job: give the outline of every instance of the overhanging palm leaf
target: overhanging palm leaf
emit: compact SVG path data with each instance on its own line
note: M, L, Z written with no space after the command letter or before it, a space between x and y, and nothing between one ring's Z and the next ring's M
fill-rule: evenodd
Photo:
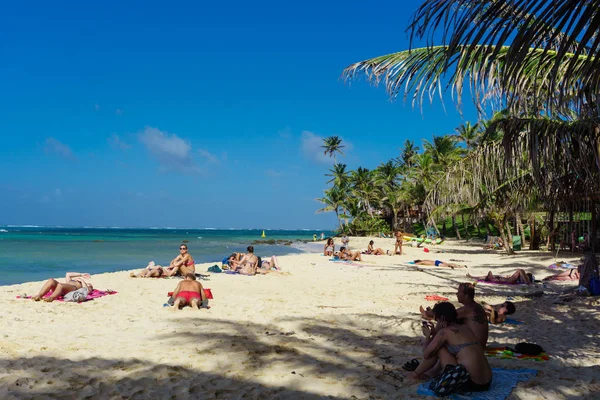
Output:
M578 111L597 101L600 73L600 0L513 0L509 1L493 0L426 0L413 17L411 25L411 43L417 38L427 37L430 43L441 34L441 44L445 45L447 62L440 66L443 73L453 68L452 57L458 52L465 52L469 59L494 60L504 51L504 67L499 86L504 94L515 92L515 88L519 88L523 73L537 56L531 52L532 47L539 49L544 62L540 71L545 78L545 88L539 97L534 97L535 107L540 108L544 107L550 112L556 111L565 112L562 106L571 102ZM533 93L526 91L507 98L512 109L522 109L522 100ZM479 78L477 85L483 85L490 70L483 63L474 71Z
M519 65L519 79L511 81L509 86L504 83L507 67L506 62L510 49L509 45L493 50L489 46L434 46L403 51L362 61L348 66L341 75L347 82L364 73L371 83L378 85L383 81L392 100L402 96L405 102L412 93L412 105L422 104L426 94L430 101L438 92L441 98L443 92L449 89L458 106L461 106L463 90L469 86L476 105L482 113L486 105L498 110L505 108L504 99L515 108L518 114L530 114L540 110L540 99L550 98L556 103L546 107L569 115L572 107L581 107L583 103L595 100L596 93L600 93L600 82L589 82L582 80L580 75L587 67L589 57L566 54L562 57L574 60L573 71L568 71L571 64L566 62L555 71L555 62L558 56L557 52L533 48L527 49L527 59ZM549 92L556 89L553 83L557 76L561 79L563 96L559 99ZM583 88L584 81L587 97L580 98Z

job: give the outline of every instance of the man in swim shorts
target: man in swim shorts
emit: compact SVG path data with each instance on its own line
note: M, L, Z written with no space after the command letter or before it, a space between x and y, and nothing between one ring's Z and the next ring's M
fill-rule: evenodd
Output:
M183 281L180 281L173 293L173 298L175 299L174 306L175 311L187 305L195 309L199 309L199 304L203 305L207 305L207 299L202 286L196 279L195 274L191 273L187 273Z

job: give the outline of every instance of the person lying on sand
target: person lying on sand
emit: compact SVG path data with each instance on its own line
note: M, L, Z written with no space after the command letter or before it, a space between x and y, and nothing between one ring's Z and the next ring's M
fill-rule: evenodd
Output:
M145 269L137 273L138 274L131 272L130 277L156 277L167 276L167 277L179 275L184 276L188 273L195 273L195 263L188 251L187 244L182 244L179 249L180 253L177 257L172 260L169 266L165 267L159 265L155 265L154 261L151 261Z
M328 238L325 245L324 246L324 250L323 254L326 256L333 256L333 255L335 251L335 247L333 238Z
M490 270L486 276L473 276L469 274L465 275L469 278L477 280L484 281L492 283L507 284L532 284L534 281L534 276L530 273L526 273L523 269L519 269L509 276L504 276L494 275Z
M383 249L379 248L374 248L374 242L375 241L371 240L368 245L366 252L363 254L378 255L383 255L384 253Z
M501 304L493 305L483 304L487 317L488 321L493 324L499 324L505 322L507 315L512 315L516 310L514 303L507 301Z
M492 371L485 355L483 346L479 343L469 327L459 323L457 311L450 302L440 302L434 306L432 311L436 324L433 328L425 322L423 326L423 332L426 339L426 346L423 353L424 359L413 372L408 373L408 377L412 379L421 379L426 378L425 373L431 369L439 360L443 373L435 378L431 388L439 395L445 396L459 389L465 392L485 391L489 389L492 379Z
M338 258L342 260L355 261L362 261L361 253L358 251L354 252L350 251L347 251L346 247L341 247L339 252L337 256L338 256Z
M479 343L485 346L487 344L489 331L488 320L485 308L474 300L475 294L475 286L470 283L462 283L458 286L457 295L457 301L464 305L457 310L457 313L459 322L470 328ZM434 314L430 307L424 309L421 305L420 309L421 315L426 319L434 319Z
M580 274L578 270L578 268L571 268L560 273L543 278L543 281L566 281L579 280L580 278Z
M194 273L187 273L183 281L180 281L174 291L172 296L174 300L173 310L175 311L187 305L195 309L199 309L199 304L204 306L207 308L208 301L204 292L202 284L197 281Z
M92 283L85 281L91 277L89 273L68 272L65 276L65 283L61 283L54 279L49 279L43 286L38 295L32 297L33 301L38 301L42 299L47 302L51 302L57 299L57 298L66 294L85 287L86 287L90 293L93 289ZM52 292L51 296L44 298L42 297L51 291Z
M438 260L414 260L415 265L432 266L436 266L445 267L453 269L458 268L466 268L466 265L461 265L453 263L449 263Z
M258 270L257 268L257 273L265 274L271 271L272 270L281 271L281 269L279 265L277 257L273 255L267 260L263 260L261 261L261 265ZM259 271L259 270L263 270L264 271Z

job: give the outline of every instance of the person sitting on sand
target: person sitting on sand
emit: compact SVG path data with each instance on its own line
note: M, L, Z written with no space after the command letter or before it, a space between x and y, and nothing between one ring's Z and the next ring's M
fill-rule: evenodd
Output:
M426 338L426 346L423 353L424 359L416 369L407 376L412 379L419 379L439 361L444 372L433 381L431 387L438 395L445 396L459 389L464 392L475 392L488 390L492 380L492 371L484 352L484 347L480 344L470 328L459 323L458 315L454 306L448 302L440 302L434 306L432 311L436 325L432 327L424 323L423 332Z
M324 247L324 253L322 253L326 256L331 256L333 255L335 251L335 247L333 238L328 238Z
M350 251L347 251L346 247L341 247L339 252L338 254L338 258L342 260L355 261L362 261L361 253L358 251L354 252Z
M493 271L489 271L486 276L473 276L469 274L466 275L467 277L475 280L501 284L532 284L534 281L534 276L530 273L526 273L523 269L519 269L510 276L505 276L493 275Z
M374 248L374 242L375 241L371 240L368 245L366 252L363 254L378 255L383 255L384 253L383 249L379 248Z
M489 332L488 321L485 308L474 300L475 294L475 286L470 283L462 283L458 286L457 295L457 301L464 305L457 309L458 320L463 324L470 328L477 341L484 346L487 345ZM434 319L434 313L428 306L425 310L421 305L420 311L423 318L430 319Z
M61 283L54 279L49 279L43 286L38 295L32 297L33 301L38 301L42 299L47 302L51 302L66 294L85 287L87 288L90 294L93 290L93 285L85 280L91 278L89 273L68 272L65 276L65 283ZM44 298L44 297L48 292L52 292L51 296Z
M402 233L400 231L396 231L395 234L395 236L396 240L393 254L402 255L402 251L403 241Z
M509 301L505 301L504 303L496 305L483 304L487 317L488 321L493 324L498 324L502 323L506 321L506 315L512 315L516 311L516 307L513 303Z
M230 262L230 270L239 272L240 274L249 275L255 275L257 271L258 265L258 258L254 254L254 246L247 246L247 253L243 256L239 262Z
M169 266L165 267L157 265L152 260L145 269L137 273L138 274L131 272L130 277L157 277L166 276L168 277L178 275L183 276L188 273L195 273L195 263L188 251L187 244L182 244L179 249L180 253L176 258L172 260Z
M341 239L342 245L343 246L347 249L349 250L349 241L350 241L347 235L345 233L344 235Z
M461 265L453 263L449 263L438 260L414 260L414 264L418 265L427 266L445 267L453 269L458 268L466 268L466 265Z
M194 273L187 273L184 280L180 281L174 291L172 296L174 300L173 310L178 310L182 307L188 305L192 308L199 309L199 305L207 305L207 300L206 295L204 292L202 284L197 281Z

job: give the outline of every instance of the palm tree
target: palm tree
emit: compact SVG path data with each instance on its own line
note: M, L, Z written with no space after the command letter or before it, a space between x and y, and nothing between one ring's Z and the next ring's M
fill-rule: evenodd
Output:
M426 0L413 16L410 26L412 47L416 40L426 38L429 44L441 40L441 45L418 48L378 57L351 65L343 71L343 76L348 80L363 72L375 85L384 81L391 98L413 98L413 104L422 104L424 97L442 87L449 88L460 107L463 88L472 88L474 102L482 114L490 106L493 110L506 109L508 116L501 121L489 125L493 132L502 131L507 166L519 168L523 151L531 158L537 187L549 187L563 171L577 171L577 177L593 185L600 173L600 151L596 145L600 138L600 0L562 0L557 3L544 0L516 0L508 2L499 0ZM580 143L577 149L563 149L563 143ZM547 171L556 165L560 164L561 171ZM579 148L586 148L582 155ZM565 161L556 163L557 158Z
M335 186L342 188L346 188L348 184L349 180L349 174L346 168L346 164L334 164L332 169L329 169L330 173L324 175L332 178L327 182L328 184L332 183Z
M398 166L391 160L381 164L375 169L374 174L374 183L381 188L393 188L397 187L397 182L399 171Z
M452 135L460 142L464 142L468 151L476 147L478 143L481 133L478 122L471 126L471 123L467 121L466 123L462 125L455 129L455 135Z
M444 169L454 162L458 161L461 157L463 153L462 149L456 146L456 140L451 136L433 136L433 142L430 142L424 139L424 146L425 152L430 154L432 156L433 162L439 165Z
M415 157L418 153L419 147L414 145L414 141L412 141L407 139L404 144L404 145L401 149L401 154L398 161L399 161L400 165L409 169L413 166Z
M339 213L341 205L343 201L344 196L342 192L338 187L335 186L331 188L324 191L324 197L315 199L326 206L317 210L316 213L327 212L335 212L339 227L342 228L342 226Z
M338 136L331 136L323 139L324 144L321 147L325 149L324 152L325 155L328 155L334 159L334 165L336 162L336 153L343 155L341 149L346 146L341 145L342 139Z

